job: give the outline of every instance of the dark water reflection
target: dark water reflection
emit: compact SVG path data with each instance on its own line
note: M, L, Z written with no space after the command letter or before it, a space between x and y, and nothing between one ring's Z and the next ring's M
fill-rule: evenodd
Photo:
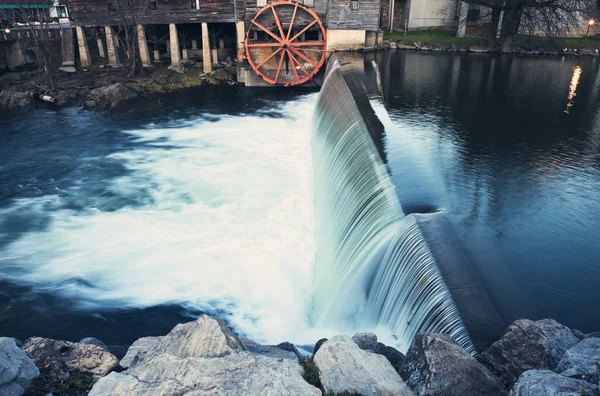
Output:
M537 318L552 317L582 331L600 330L600 207L600 62L595 58L522 58L509 56L426 54L399 52L378 53L376 58L385 105L389 112L392 126L388 128L386 146L389 167L405 210L411 212L428 206L443 207L467 254L505 319L510 321L520 317Z

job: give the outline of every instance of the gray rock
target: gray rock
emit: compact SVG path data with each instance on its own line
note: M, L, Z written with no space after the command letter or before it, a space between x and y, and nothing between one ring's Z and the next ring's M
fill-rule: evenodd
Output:
M364 333L359 333L355 334L352 338L354 342L358 345L360 349L373 351L376 349L378 340L377 341L377 336L373 333L368 333L362 332Z
M484 46L479 45L475 45L470 47L469 46L469 51L475 53L485 53L489 52L489 48Z
M128 368L133 366L143 359L149 350L153 349L157 345L161 342L164 337L160 336L161 337L144 337L137 340L130 346L125 355L120 361L120 365L125 368Z
M378 342L376 348L374 352L383 356L387 358L387 359L392 365L396 371L399 371L405 359L405 355L400 352L394 348L386 345L382 343Z
M114 372L98 381L88 395L101 396L192 395L196 396L231 395L283 395L314 396L321 395L320 390L308 384L302 377L304 370L299 364L294 353L274 347L264 347L252 342L254 348L267 348L269 352L291 355L291 359L279 357L269 357L247 351L242 343L231 331L222 320L217 320L203 315L199 320L176 326L167 336L147 338L134 344L127 353L130 357L129 369L121 373Z
M146 359L139 365L122 373L113 373L99 380L90 392L88 396L129 396L170 395L209 396L221 395L234 396L243 395L252 396L256 395L273 396L321 396L321 391L305 382L302 377L303 371L299 364L291 360L270 358L243 351L216 358L196 357L182 358L167 354L158 355L150 359Z
M94 100L98 106L114 108L121 102L135 98L139 96L139 92L131 87L120 83L118 83L105 87L97 88L90 91L90 100Z
M39 376L38 369L27 355L18 347L13 338L4 337L0 337L0 395L7 396L19 396L23 394L33 380Z
M169 354L180 358L195 357L221 357L236 351L240 351L245 349L243 345L240 341L232 332L223 320L212 318L206 315L202 315L198 320L175 326L156 346L148 351L144 360L163 354Z
M555 371L564 376L590 381L598 381L598 368L597 364L600 364L600 338L586 338L578 344L566 351L557 367Z
M66 66L62 67L59 67L58 69L64 72L71 73L75 73L76 71L76 69L74 67L70 66Z
M523 373L511 390L510 396L581 396L583 391L590 392L594 392L595 386L587 382L571 378L565 377L548 370L530 370Z
M600 338L600 332L591 332L593 333L589 333L585 335L585 338Z
M566 351L580 342L572 333L570 329L551 319L546 319L535 321L520 319L510 325L502 338L477 357L484 364L508 386L512 386L523 372L533 370L555 369Z
M95 345L108 352L109 352L109 350L107 346L100 340L94 337L86 337L79 341L80 344L93 345Z
M402 43L398 43L397 45L397 49L408 50L414 50L417 48L413 45L407 45Z
M467 396L494 395L507 395L507 392L499 379L495 376L447 335L427 333L421 333L416 335L400 371L400 375L416 395L424 395Z
M261 345L253 341L244 338L240 340L245 348L251 353L260 355L268 357L277 358L287 359L295 361L298 361L298 358L294 352L285 350L274 346L269 346Z
M281 349L285 351L293 352L299 360L303 358L304 357L303 355L298 349L295 345L289 342L284 342L274 346L277 348Z
M56 384L60 384L72 374L79 372L92 374L96 377L104 376L111 372L118 364L118 358L95 345L89 345L36 337L27 340L22 348L25 352L33 361L40 370L41 375L49 379L48 381Z
M6 90L2 90L0 93L0 109L4 109L9 110L27 106L32 103L32 99L27 92L18 92Z
M571 329L571 331L575 337L581 340L587 337L586 336L583 332L582 332L576 329Z
M320 379L325 391L336 393L347 392L360 394L366 396L392 396L413 395L386 358L383 356L360 349L350 337L339 335L331 338L320 347L314 357L314 362L318 370Z

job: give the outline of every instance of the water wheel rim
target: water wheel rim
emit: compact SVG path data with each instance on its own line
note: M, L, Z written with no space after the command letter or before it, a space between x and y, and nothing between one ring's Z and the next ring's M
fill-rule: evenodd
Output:
M278 0L263 6L254 16L247 31L244 43L247 59L254 72L269 84L289 86L302 84L312 79L324 64L326 59L326 31L318 15L311 9L297 2L289 0ZM298 10L305 11L313 20L296 33L292 34L294 25ZM294 10L288 24L287 32L283 27L284 24L276 10L277 6L293 6ZM316 25L320 31L322 39L306 41L296 41L300 36ZM293 80L280 81L280 73L283 62L286 58L291 65L294 76ZM253 58L252 48L269 47L274 48L273 52L264 59L258 62ZM253 29L257 29L276 41L268 41L252 43L250 39ZM272 12L274 19L270 24L275 33L262 24L257 19L266 12ZM278 58L274 77L268 75L264 67L272 58ZM319 54L318 60L310 57L304 52L313 52Z

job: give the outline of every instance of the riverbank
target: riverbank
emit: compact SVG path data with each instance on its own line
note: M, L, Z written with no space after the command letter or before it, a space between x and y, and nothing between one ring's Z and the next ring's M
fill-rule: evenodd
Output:
M405 32L389 32L384 34L384 46L399 49L424 50L459 52L499 52L499 48L491 49L488 43L488 38L483 35L474 36L456 37L453 31L443 30L418 30ZM558 55L562 54L581 55L599 55L600 41L597 37L581 38L552 38L518 35L513 39L511 53L534 55Z
M130 99L208 85L236 84L236 66L231 62L222 66L211 73L204 73L201 68L193 64L185 65L183 72L179 73L169 69L167 65L157 64L151 68L145 69L141 75L131 77L126 67L112 67L98 64L88 68L76 68L56 69L53 73L55 90L45 89L45 74L41 71L0 74L0 111L25 107L40 99L32 97L32 93L48 95L54 99L52 106L59 107L83 106L88 109L108 109L117 107L121 103Z
M262 345L234 334L224 321L204 315L197 320L178 325L165 336L140 338L129 347L107 346L96 338L86 338L77 343L33 337L23 343L12 338L0 337L0 394L8 396L34 396L51 394L55 396L162 395L342 395L351 396L406 395L431 395L442 394L450 396L508 395L514 396L537 395L600 395L600 333L584 334L550 319L534 321L521 319L510 325L501 339L475 358L444 334L418 333L406 355L378 341L374 333L358 333L352 337L341 335L318 340L311 351L302 350L288 342L272 345Z

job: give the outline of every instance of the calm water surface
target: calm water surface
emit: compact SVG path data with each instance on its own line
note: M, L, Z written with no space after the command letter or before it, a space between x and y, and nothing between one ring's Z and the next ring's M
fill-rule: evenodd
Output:
M388 161L404 209L409 212L443 209L470 260L506 322L522 317L535 319L551 317L583 331L600 329L600 156L600 61L595 58L525 57L435 54L390 52L378 54L376 59L380 76L380 89L391 120L385 143Z

